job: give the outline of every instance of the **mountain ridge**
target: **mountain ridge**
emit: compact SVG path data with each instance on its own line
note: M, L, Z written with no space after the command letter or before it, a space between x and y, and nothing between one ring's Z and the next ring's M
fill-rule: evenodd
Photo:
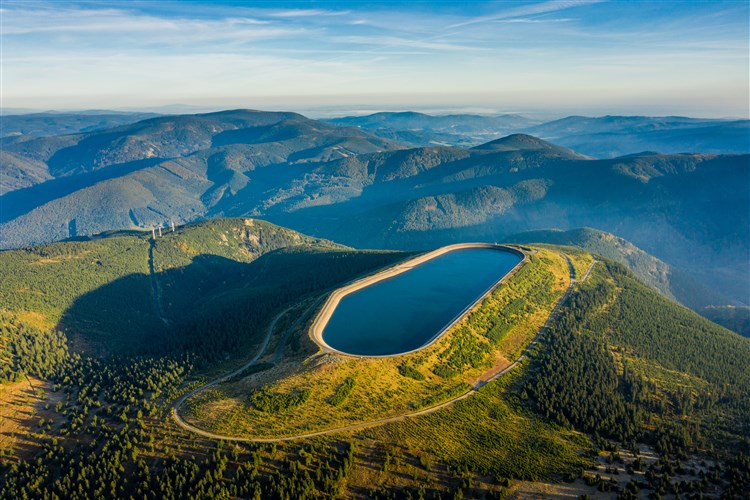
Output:
M472 149L442 146L408 148L352 128L341 128L294 114L234 110L191 116L155 118L129 126L84 135L44 138L13 145L6 156L18 165L24 151L30 156L26 177L18 175L19 188L0 197L4 209L0 229L3 249L122 228L130 228L227 216L250 215L353 246L421 249L468 239L493 239L540 227L570 228L588 226L615 233L713 288L724 286L740 305L747 304L744 256L748 256L748 182L749 155L675 154L641 154L603 160L593 159L526 134L515 134ZM41 164L40 159L55 157L55 161ZM725 213L740 214L731 219Z

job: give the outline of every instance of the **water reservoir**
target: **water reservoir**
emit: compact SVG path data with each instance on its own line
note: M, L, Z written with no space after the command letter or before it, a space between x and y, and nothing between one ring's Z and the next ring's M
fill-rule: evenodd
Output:
M522 257L516 253L497 247L486 246L451 250L392 277L371 284L341 297L323 328L321 336L324 343L334 350L353 355L393 355L417 349L430 342L452 321L518 264Z

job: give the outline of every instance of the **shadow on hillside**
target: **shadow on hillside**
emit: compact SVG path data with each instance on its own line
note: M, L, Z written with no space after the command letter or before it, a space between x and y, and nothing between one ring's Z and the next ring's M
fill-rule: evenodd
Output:
M166 322L157 313L151 275L141 273L128 275L111 282L78 298L63 314L58 324L58 328L66 332L73 348L95 354L143 352L161 348L172 337L194 316L203 303L228 290L240 287L246 279L262 267L267 255L250 263L243 263L215 255L204 254L194 257L189 265L166 270L155 274L157 298Z
M62 315L58 328L66 332L74 349L97 355L125 353L150 354L191 351L209 360L225 359L262 335L273 316L283 309L308 297L323 293L339 284L389 264L404 256L399 253L361 252L304 247L292 247L267 253L248 263L209 254L198 255L187 265L155 274L161 309L168 322L161 321L154 307L150 276L146 274L132 274L114 281L82 296Z
M0 203L3 207L0 222L4 223L26 214L32 210L49 202L63 197L77 191L94 185L99 182L123 176L128 174L157 164L167 160L163 158L152 158L113 165L95 171L53 179L30 187L9 192L0 197Z

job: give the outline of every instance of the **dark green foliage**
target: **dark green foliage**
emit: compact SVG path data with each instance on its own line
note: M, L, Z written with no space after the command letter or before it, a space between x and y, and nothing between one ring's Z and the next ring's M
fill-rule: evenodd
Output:
M270 471L261 465L268 455L254 446L224 445L203 442L197 445L194 436L158 429L168 417L169 403L184 392L181 388L193 365L189 358L145 357L114 357L99 359L73 354L56 367L51 379L64 395L56 410L55 439L45 440L38 457L10 466L0 454L0 498L136 498L159 499L197 498L311 498L339 496L354 459L354 446L344 442L289 450L287 457Z
M534 399L539 412L563 425L574 425L585 432L614 437L624 442L639 438L638 415L637 407L629 403L619 390L620 382L612 357L602 342L591 336L577 331L566 331L557 324L549 330L549 345L539 357L540 373L525 389Z
M340 406L348 397L354 388L355 386L355 380L351 377L347 377L341 385L337 388L335 392L328 400L329 403L334 406Z
M399 252L359 252L260 221L247 219L218 219L180 228L174 233L166 233L150 247L147 235L115 235L91 241L66 242L0 253L0 302L6 310L19 313L29 311L37 313L68 334L78 347L95 354L136 353L158 355L168 352L195 352L199 363L205 364L235 353L256 341L275 314L292 303L405 257Z
M693 374L719 386L725 385L735 387L739 392L746 393L750 390L750 371L747 366L750 355L750 341L731 332L654 293L636 280L623 266L608 262L607 269L622 290L609 312L607 320L611 329L609 335L612 341L631 349L638 355L658 362L665 367Z
M148 273L148 242L138 237L113 237L89 242L66 242L0 253L0 302L5 310L14 312L31 311L38 313L53 324L59 322L60 329L67 329L85 336L90 332L87 342L94 349L100 342L115 343L136 333L140 336L159 329L158 318L154 315ZM76 306L79 312L74 318L63 313Z
M750 342L704 319L685 308L667 300L639 282L622 265L606 262L600 264L590 280L574 293L550 329L535 363L537 375L528 382L525 390L536 408L545 416L563 425L571 425L587 432L614 438L630 447L639 439L651 441L662 454L673 455L695 448L702 440L703 432L711 432L716 440L717 422L722 422L723 432L736 436L747 436L750 429L741 423L747 411L750 388L746 362L750 357ZM670 369L691 374L710 384L708 389L700 384L692 387L666 386L657 391L654 383L635 372L626 361L618 369L612 350ZM648 432L646 423L655 419L664 420L653 433ZM683 421L685 416L690 417L686 424L672 424L670 420Z
M728 488L724 493L724 498L742 498L750 492L750 452L746 443L744 450L735 454L728 460L726 474L729 484Z
M280 413L297 407L305 403L309 397L309 390L300 390L287 393L273 393L264 387L263 389L253 391L248 398L249 402L258 410L270 413Z
M418 370L412 366L408 364L401 364L398 368L400 374L403 376L414 379L420 381L425 379L425 376Z
M284 308L314 294L319 294L341 283L405 257L403 253L350 251L323 247L304 246L281 249L238 268L236 262L220 259L208 269L221 274L222 280L217 286L204 288L204 295L182 318L175 318L173 326L161 341L150 346L153 352L194 352L199 358L198 363L206 363L221 359L257 340L273 317ZM180 281L181 285L169 288L175 292L185 289L187 282ZM175 272L189 274L193 271L186 268Z
M338 495L354 460L352 445L323 446L317 451L299 449L273 471L261 469L264 454L255 447L225 446L223 442L186 447L192 451L180 452L180 441L189 443L194 437L177 436L165 453L153 454L155 448L153 422L166 419L167 402L178 394L177 389L190 367L189 361L147 358L135 359L110 359L106 363L74 355L55 378L69 397L63 408L64 424L59 430L61 436L76 436L62 444L56 439L46 442L38 458L5 468L0 467L0 498L145 498L149 499L198 498L267 498L313 498L323 494L330 496ZM294 459L294 455L305 458L304 462Z
M58 367L68 357L68 347L66 337L58 330L41 331L24 324L5 313L0 312L0 383L19 380L26 374L42 378L46 378L55 373Z

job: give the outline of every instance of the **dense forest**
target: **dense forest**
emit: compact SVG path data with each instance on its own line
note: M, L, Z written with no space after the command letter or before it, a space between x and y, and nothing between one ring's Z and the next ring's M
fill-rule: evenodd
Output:
M17 381L26 375L32 375L43 379L51 376L68 355L68 348L66 336L57 330L40 330L24 323L11 315L0 311L0 383Z
M707 495L742 498L750 487L750 381L747 368L750 342L703 319L641 284L623 266L607 261L596 265L590 279L576 287L528 362L453 407L425 416L346 436L333 436L280 445L218 442L199 438L174 426L169 417L172 401L203 382L204 371L235 350L249 349L273 316L290 304L402 257L399 253L359 252L323 244L311 244L238 257L244 250L229 245L202 262L206 247L190 258L177 239L172 247L163 242L153 256L161 258L157 273L163 314L161 341L105 354L80 352L55 323L27 320L34 307L50 297L42 312L71 328L94 309L94 303L72 298L77 290L97 291L93 284L54 285L72 296L55 298L50 287L41 295L13 297L14 280L4 281L0 293L9 298L0 317L0 382L21 384L27 375L44 380L43 399L34 406L28 435L37 445L32 451L15 449L13 443L0 448L0 498L326 498L347 495L382 498L422 498L503 497L515 480L578 480L622 498L678 494L692 499ZM105 256L109 237L98 241L69 243L2 255L25 273L50 278L44 259L85 268ZM483 343L499 343L515 316L534 313L545 287L526 291L529 300L504 304L502 310L474 315L471 327L485 332ZM458 330L456 347L441 354L440 377L486 361L483 345L466 343ZM608 453L613 464L622 463L620 449L636 453L624 465L635 474L625 489L587 471L597 453ZM256 391L246 401L262 411L273 413L307 401L304 391L274 392ZM358 387L352 378L331 389L330 406L342 405ZM469 388L457 383L431 400L414 402L415 408L429 407ZM194 301L195 290L186 290L180 306L176 295L194 275L205 300ZM685 462L696 456L708 463L686 481ZM404 364L399 370L405 380L425 378L418 365ZM144 310L155 317L147 269ZM658 460L648 464L637 454L645 445L656 451ZM360 479L376 469L380 479L366 488ZM115 235L118 250L127 239ZM12 268L3 267L4 276L12 276Z
M750 446L750 381L747 370L750 357L750 342L696 315L650 290L621 265L606 261L573 296L549 330L542 348L535 358L522 394L539 413L566 427L572 426L594 436L594 442L605 448L606 437L637 453L640 443L649 443L660 453L665 471L698 450L712 450L734 464L726 493L728 498L738 497L747 492L750 469L743 468ZM662 493L681 493L665 482L663 472L650 475L648 484L640 486ZM691 485L689 491L700 494L708 484ZM674 377L676 372L690 374L684 377Z

